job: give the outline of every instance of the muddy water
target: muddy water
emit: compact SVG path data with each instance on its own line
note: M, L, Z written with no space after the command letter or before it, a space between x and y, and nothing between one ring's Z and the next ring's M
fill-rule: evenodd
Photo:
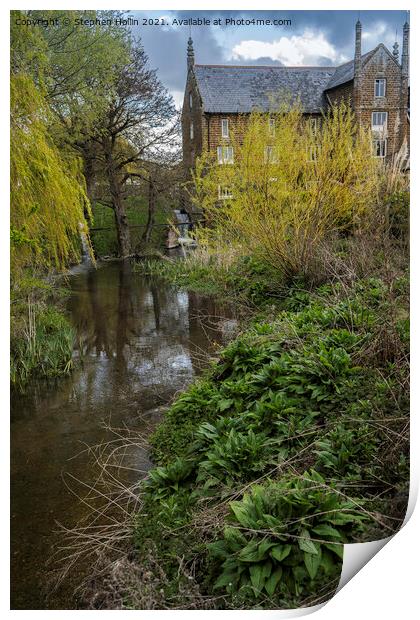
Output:
M72 293L67 305L77 333L77 346L74 352L76 366L73 374L51 385L34 381L25 395L12 398L11 449L11 559L11 609L75 609L76 602L72 596L72 583L65 584L54 596L45 596L48 577L47 559L58 542L57 522L70 527L81 519L86 508L67 491L64 482L68 475L90 482L90 461L87 453L82 451L85 445L97 445L107 435L101 421L108 421L112 426L145 429L151 428L155 419L153 410L167 403L177 391L189 384L202 368L217 342L221 341L232 322L222 320L229 315L226 310L215 305L213 301L182 291L134 273L130 264L111 263L96 269L83 269L69 277ZM138 469L146 470L152 465L145 450L136 455Z

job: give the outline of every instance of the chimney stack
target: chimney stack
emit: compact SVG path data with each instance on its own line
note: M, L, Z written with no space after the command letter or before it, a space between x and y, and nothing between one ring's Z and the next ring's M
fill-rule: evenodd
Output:
M353 103L356 120L359 125L361 121L361 117L360 113L361 109L361 49L362 27L360 20L358 20L355 29L355 45L354 68L353 95Z
M188 40L187 53L187 66L189 72L193 67L195 63L194 55L193 42L191 35Z
M359 19L356 24L355 31L355 45L354 68L354 75L355 79L360 76L361 66L361 47L362 29L362 25Z
M403 78L404 77L408 78L409 68L409 25L406 21L403 28L403 42L402 51L401 64Z

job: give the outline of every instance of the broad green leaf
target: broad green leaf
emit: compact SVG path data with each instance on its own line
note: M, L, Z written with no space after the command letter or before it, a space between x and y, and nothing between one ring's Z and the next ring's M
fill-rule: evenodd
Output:
M221 399L218 404L218 408L220 412L222 412L228 409L234 404L234 400L232 399Z
M329 525L325 524L321 524L321 525L315 527L310 530L321 536L326 536L338 538L341 538L341 533L336 529Z
M241 561L250 562L258 562L264 559L266 555L268 550L276 544L274 543L264 541L260 543L253 541L241 550L238 557Z
M342 559L343 559L344 547L342 544L324 543L324 546L328 549L333 552L337 555Z
M266 570L264 566L260 564L251 565L249 569L251 581L251 583L254 589L254 594L256 598L259 595L264 586L266 578Z
M237 520L242 526L247 527L253 527L254 524L246 508L242 502L231 502L230 506Z
M226 527L223 533L225 539L233 550L238 551L244 547L248 543L245 537L239 529L235 527Z
M235 584L237 580L237 573L233 572L223 572L219 577L216 582L214 586L215 590L216 589L228 586L231 584Z
M221 540L219 540L208 544L207 547L210 552L210 554L214 556L214 557L225 558L228 553L228 550L227 550L225 541Z
M308 531L302 529L301 536L298 540L298 544L300 549L306 553L317 555L318 553L318 548L311 539Z
M282 568L280 567L273 572L267 580L265 584L265 588L269 596L274 596L273 595L282 575Z
M288 556L291 550L292 546L290 545L277 545L271 549L270 553L273 558L279 562L280 562Z
M318 571L319 566L321 561L322 555L321 548L317 555L310 553L304 553L304 562L309 575L311 579L314 579Z
M265 521L270 528L275 528L279 527L279 520L271 515L267 514L263 514L263 517Z

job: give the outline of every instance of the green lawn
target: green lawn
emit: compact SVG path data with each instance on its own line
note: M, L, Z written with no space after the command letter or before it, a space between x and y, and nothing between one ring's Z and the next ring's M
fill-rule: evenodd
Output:
M91 228L110 228L109 230L91 231L91 238L96 256L117 255L118 251L117 235L113 210L98 203L94 203L92 208L93 214L93 222ZM130 230L132 242L132 249L134 253L142 247L141 238L146 225L148 214L147 198L142 196L134 196L127 199L127 215L130 226L135 227ZM152 238L152 245L159 247L163 245L166 233L164 225L173 217L173 210L177 205L168 203L166 199L160 201L158 199L156 208L155 221L156 225L153 231Z

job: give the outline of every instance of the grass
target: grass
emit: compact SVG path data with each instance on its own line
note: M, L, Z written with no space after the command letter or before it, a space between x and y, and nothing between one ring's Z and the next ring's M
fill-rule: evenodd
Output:
M31 378L50 378L68 374L73 366L72 355L75 332L61 306L61 302L68 292L46 282L26 274L12 289L11 300L11 381L12 387L23 392Z
M92 228L109 228L110 230L91 231L91 240L96 256L114 256L118 255L118 245L115 225L114 212L108 207L95 203L92 208L93 216ZM139 196L131 196L127 198L127 217L130 226L135 227L130 230L133 252L139 251L143 244L141 238L147 223L148 211L147 201L145 197ZM157 225L153 230L151 242L151 246L163 246L165 239L165 225L172 214L172 210L177 207L168 205L167 201L163 201L158 199L156 208L155 221Z
M251 256L244 256L241 252L231 249L228 255L224 252L220 253L199 246L195 249L183 260L162 260L158 258L148 258L137 263L136 268L138 273L158 276L176 285L199 293L213 295L222 300L233 302L238 306L242 305L247 307L249 311L265 308L271 304L275 303L284 296L287 287L283 279L278 272L269 265Z

